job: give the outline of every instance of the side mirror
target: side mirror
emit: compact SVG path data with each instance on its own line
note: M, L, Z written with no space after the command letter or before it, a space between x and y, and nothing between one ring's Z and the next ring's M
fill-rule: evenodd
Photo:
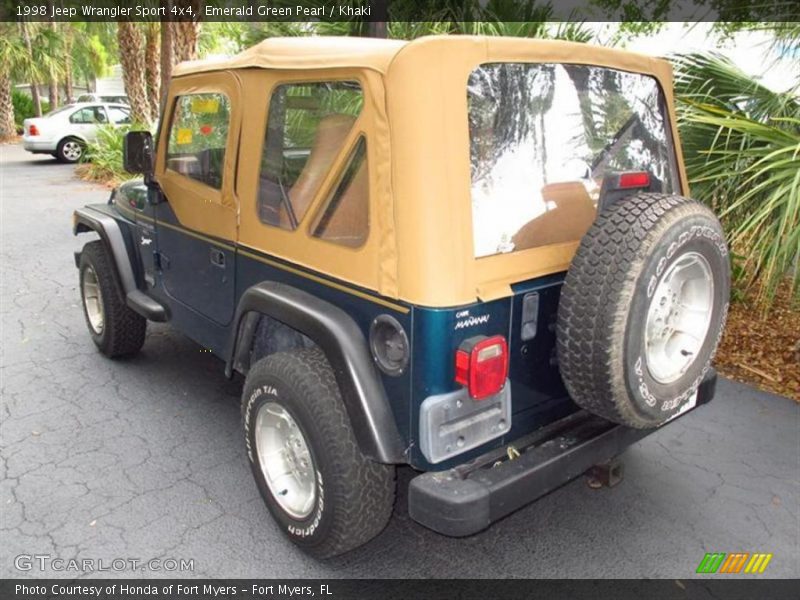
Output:
M146 177L152 176L153 172L153 141L151 133L147 131L132 131L126 134L123 144L123 166L126 171L133 174L142 174Z

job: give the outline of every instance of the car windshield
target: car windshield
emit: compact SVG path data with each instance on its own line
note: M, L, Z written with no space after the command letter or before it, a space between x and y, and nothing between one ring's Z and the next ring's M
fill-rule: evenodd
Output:
M556 64L497 63L480 66L470 74L467 93L469 112L474 250L478 257L579 240L593 222L603 177L611 171L649 171L654 188L670 194L678 189L675 157L663 95L654 77L595 66Z

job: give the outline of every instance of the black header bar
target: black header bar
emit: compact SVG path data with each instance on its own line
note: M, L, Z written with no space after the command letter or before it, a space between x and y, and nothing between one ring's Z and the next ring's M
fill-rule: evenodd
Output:
M720 579L712 575L697 579L679 580L380 580L274 580L140 579L18 580L8 579L0 580L0 597L4 600L179 600L326 600L395 600L436 599L483 600L490 598L509 600L527 600L569 598L573 600L627 599L668 600L704 599L713 600L770 600L797 597L798 584L796 580L773 580L748 577Z
M533 21L590 22L669 22L727 21L800 22L800 2L796 0L453 0L0 0L0 21L12 22L22 20L72 22L101 21L283 21L380 22L403 21L446 21L469 22L492 21L519 22Z

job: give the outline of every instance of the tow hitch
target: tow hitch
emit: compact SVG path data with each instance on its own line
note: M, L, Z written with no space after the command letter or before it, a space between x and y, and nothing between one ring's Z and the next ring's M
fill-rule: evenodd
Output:
M599 489L605 487L613 487L617 485L622 481L624 472L624 463L618 458L614 458L603 463L595 465L586 472L588 486L593 489Z

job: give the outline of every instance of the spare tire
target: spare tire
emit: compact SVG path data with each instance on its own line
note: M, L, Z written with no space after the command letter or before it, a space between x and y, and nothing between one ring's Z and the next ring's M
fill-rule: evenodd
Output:
M561 376L573 400L582 408L612 421L636 428L655 428L686 408L708 370L724 328L730 293L730 262L723 232L715 215L704 205L683 197L642 192L619 201L602 212L582 240L562 286L558 312L557 347Z

